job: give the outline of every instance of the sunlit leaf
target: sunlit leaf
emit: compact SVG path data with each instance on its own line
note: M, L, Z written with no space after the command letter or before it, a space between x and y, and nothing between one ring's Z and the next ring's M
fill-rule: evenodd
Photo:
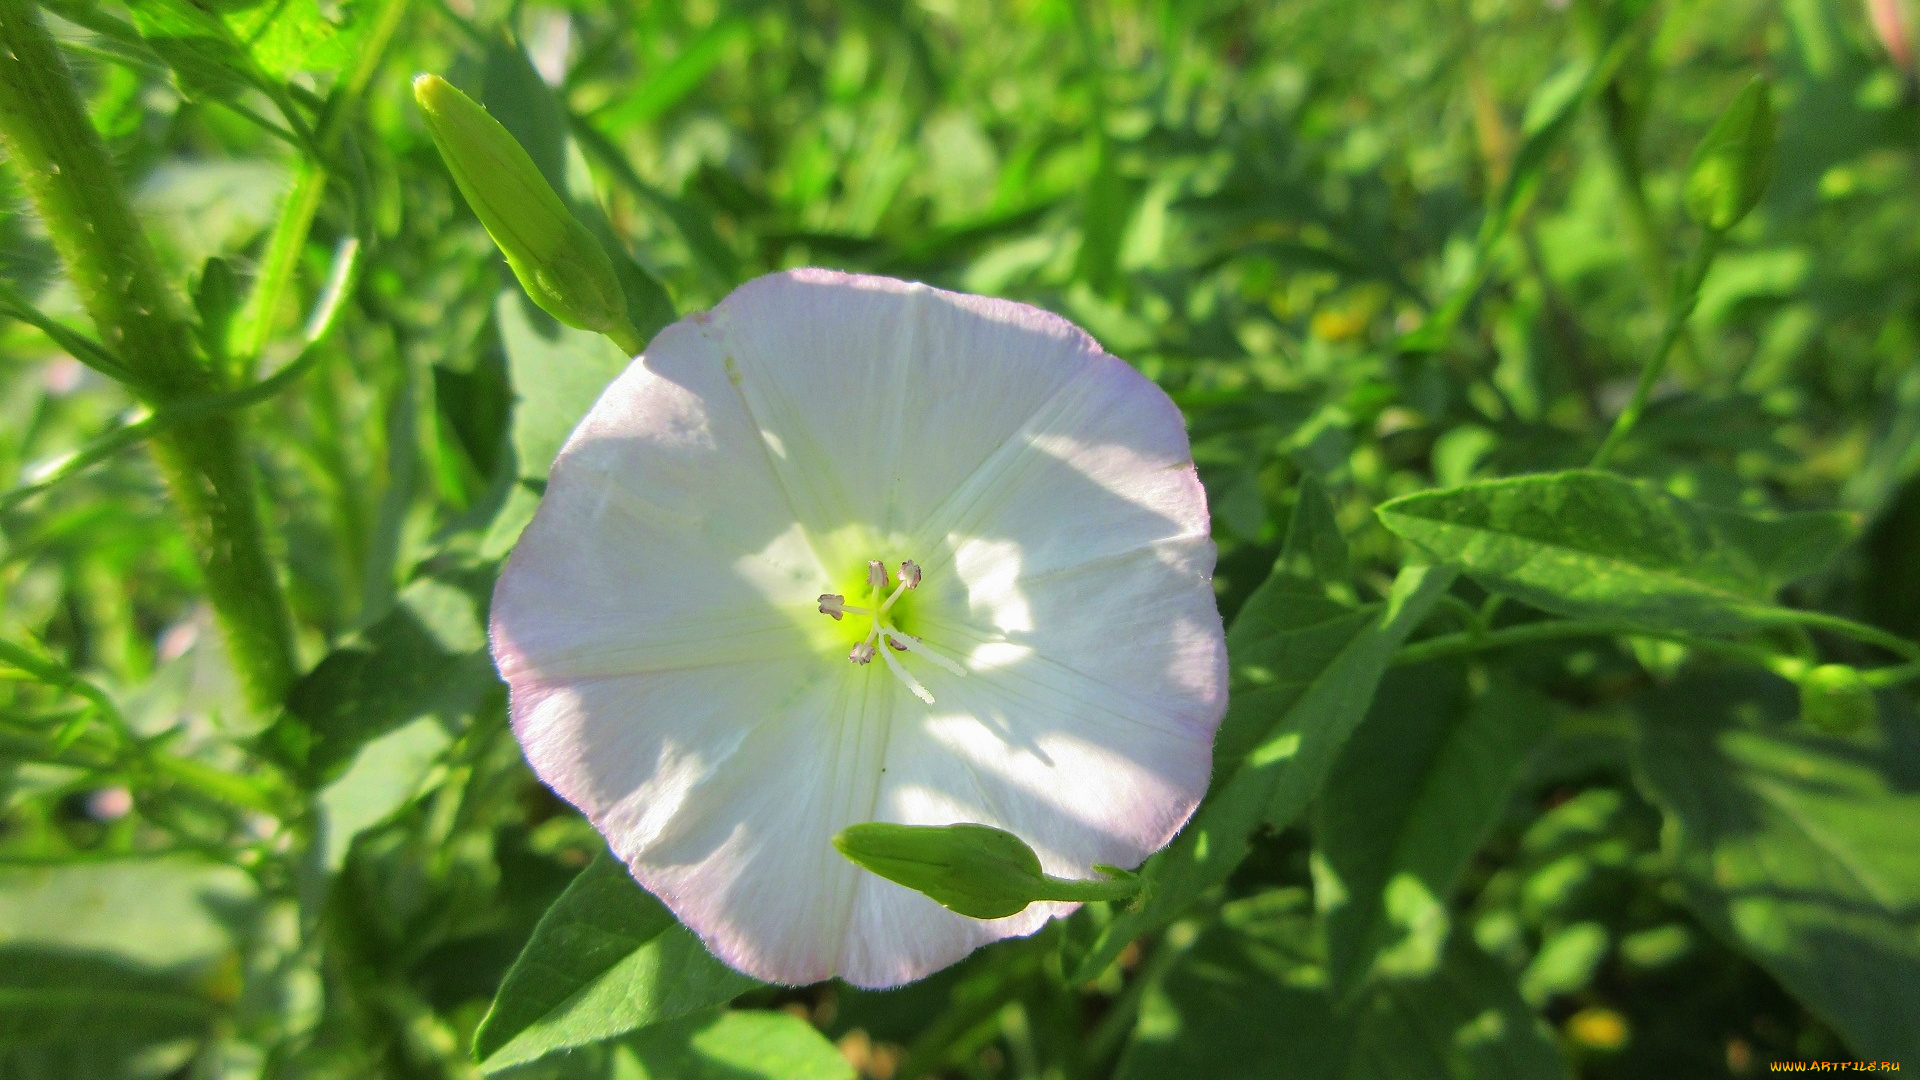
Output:
M1352 735L1327 780L1314 817L1316 897L1326 918L1329 975L1336 994L1348 994L1374 972L1397 978L1431 969L1452 933L1449 901L1456 882L1504 807L1525 758L1544 734L1554 706L1536 694L1502 684L1471 698L1460 673L1428 666L1389 674L1365 723Z
M1836 513L1762 514L1719 509L1681 499L1652 484L1597 471L1579 470L1476 483L1402 497L1379 506L1378 515L1386 526L1436 560L1459 568L1487 586L1559 615L1621 620L1656 627L1725 632L1766 622L1774 595L1783 584L1821 569L1855 534L1850 517Z
M289 691L287 713L262 736L261 745L315 783L328 781L351 761L362 745L426 713L458 716L498 682L487 654L482 602L474 594L488 583L421 578L404 589L391 612L340 645Z
M854 1080L855 1069L833 1044L808 1022L783 1011L737 1010L708 1014L697 1014L682 1021L662 1024L627 1040L622 1049L652 1077L671 1077L675 1080Z
M758 984L719 963L664 905L643 890L617 859L603 852L549 909L507 976L475 1037L474 1052L487 1073L534 1061L552 1052L592 1044L722 1004Z

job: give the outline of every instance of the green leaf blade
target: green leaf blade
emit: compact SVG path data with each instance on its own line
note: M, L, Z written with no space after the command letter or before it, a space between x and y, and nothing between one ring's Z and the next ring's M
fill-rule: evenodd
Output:
M1853 536L1851 520L1842 514L1753 514L1698 506L1650 484L1594 470L1577 470L1476 483L1402 497L1381 505L1376 512L1386 527L1439 561L1458 567L1487 587L1561 616L1616 619L1657 628L1722 633L1748 629L1768 621L1773 594L1787 581L1822 565Z
M1730 673L1679 683L1646 704L1635 766L1648 793L1670 816L1664 840L1691 906L1716 931L1767 967L1790 991L1837 1030L1855 1052L1873 1060L1920 1058L1920 1012L1911 1007L1920 977L1920 824L1920 804L1908 751L1916 734L1910 708L1887 717L1896 735L1873 745L1814 734L1790 726L1796 706L1791 685L1753 673Z
M1329 975L1336 994L1345 997L1374 975L1409 971L1436 960L1451 931L1446 905L1457 882L1504 808L1528 755L1545 735L1553 705L1536 693L1502 683L1470 697L1461 671L1429 667L1398 670L1386 678L1367 719L1350 739L1328 778L1315 812L1317 898L1327 921Z
M474 1052L484 1072L492 1073L531 1062L556 1051L589 1045L725 1003L759 983L722 965L661 903L637 885L620 862L604 851L568 888L542 918L528 944L509 971L475 1037Z

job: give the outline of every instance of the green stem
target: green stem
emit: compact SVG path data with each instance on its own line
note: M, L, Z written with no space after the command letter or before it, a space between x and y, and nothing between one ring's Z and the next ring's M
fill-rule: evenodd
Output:
M1615 74L1595 98L1604 137L1605 160L1621 196L1629 232L1651 301L1663 310L1672 300L1665 292L1674 277L1666 245L1667 236L1653 210L1645 188L1645 170L1640 151L1640 140L1631 105L1623 91L1623 74ZM1606 49L1611 37L1603 17L1586 5L1582 21L1596 55ZM1688 330L1683 327L1676 347L1688 368L1698 370L1698 351ZM1635 33L1628 29L1621 34L1620 41ZM1622 68L1631 72L1636 66L1629 61ZM1644 45L1635 53L1644 59Z
M326 189L328 173L323 165L310 157L303 157L296 167L295 178L283 203L261 261L261 269L234 324L229 350L239 370L229 374L244 379L271 337L274 317L298 267L306 242Z
M1135 875L1129 875L1099 879L1068 879L1047 875L1044 894L1036 898L1041 900L1078 902L1131 900L1142 891L1142 879Z
M1689 265L1678 280L1661 337L1642 370L1631 399L1615 421L1591 463L1594 468L1603 467L1645 411L1653 390L1665 368L1666 363L1697 305L1700 287L1719 249L1722 237L1718 232L1708 230Z
M1893 687L1920 677L1920 660L1906 664L1863 673L1863 678L1869 686L1882 689Z
M1704 638L1684 632L1649 629L1598 620L1549 620L1481 632L1468 631L1437 636L1402 648L1394 655L1393 664L1404 665L1471 654L1496 648L1574 638L1635 636L1667 641L1759 666L1784 677L1797 680L1818 662L1813 658L1784 655L1758 646L1712 638ZM1780 609L1760 617L1766 622L1791 626L1809 626L1874 644L1906 659L1907 663L1863 673L1873 687L1891 687L1920 677L1920 645L1866 624L1823 613Z
M1507 627L1496 630L1447 634L1402 647L1394 656L1393 663L1397 666L1472 654L1486 650L1572 638L1636 636L1672 642L1755 664L1784 675L1790 675L1805 663L1755 646L1715 639L1703 638L1683 632L1656 630L1597 620L1554 620Z
M261 261L261 267L235 324L229 349L237 364L248 365L257 359L271 336L275 316L294 277L332 174L322 155L332 155L411 0L387 0L371 19L368 30L358 47L356 65L344 74L330 97L309 153L300 160Z
M106 347L132 372L142 395L156 404L219 390L219 382L197 357L190 328L160 273L156 256L133 214L107 152L81 104L64 62L29 0L0 0L0 137ZM252 706L265 712L278 706L296 671L291 620L275 568L268 558L255 481L237 417L224 415L168 430L155 440L154 452L199 560L211 602Z
M120 382L133 382L133 377L116 356L84 334L71 329L39 312L26 299L4 284L0 282L0 313L34 327L80 362Z
M131 764L137 774L160 777L193 791L219 805L235 805L281 815L286 810L262 781L229 773L203 763L155 751L156 740L139 737L107 693L53 658L43 657L10 642L0 641L0 662L27 674L42 684L85 700L112 737L105 745L93 745L84 730L49 761L97 770Z
M1781 608L1768 612L1766 617L1769 622L1820 629L1876 645L1907 660L1920 662L1920 644L1870 625L1825 613Z
M358 243L351 240L340 247L329 282L309 323L303 350L291 362L270 377L236 391L176 398L166 403L160 411L132 417L76 451L36 471L27 483L0 494L1 513L179 422L244 409L270 399L293 385L315 366L320 357L319 342L324 339L340 309L340 301L357 265Z

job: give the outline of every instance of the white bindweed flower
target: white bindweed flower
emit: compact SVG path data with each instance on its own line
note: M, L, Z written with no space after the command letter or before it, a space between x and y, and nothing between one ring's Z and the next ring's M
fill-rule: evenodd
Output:
M1180 414L1164 393L1065 320L1031 307L881 278L805 269L746 283L712 311L671 325L604 393L558 455L544 500L501 576L492 607L492 650L511 691L512 725L538 775L588 816L639 880L730 965L769 982L804 983L838 975L859 986L887 987L925 976L993 940L1030 933L1075 905L1042 902L1006 919L974 921L847 862L830 841L856 822L993 824L1027 840L1051 875L1087 879L1095 863L1133 867L1172 838L1203 794L1226 693L1226 648L1210 581L1216 551Z

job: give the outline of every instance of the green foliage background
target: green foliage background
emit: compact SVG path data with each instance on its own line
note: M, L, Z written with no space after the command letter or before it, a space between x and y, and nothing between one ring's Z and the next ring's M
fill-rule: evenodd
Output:
M15 1077L1067 1078L1749 1076L1785 1059L1920 1063L1920 553L1920 97L1853 0L1413 0L1357 5L1346 0L688 0L45 0L40 7L177 302L196 374L160 390L122 377L159 359L105 349L12 160L0 180L0 706L0 1076ZM626 357L530 306L453 184L407 89L416 71L438 72L489 106L614 255L643 334L765 271L808 264L871 271L1027 301L1067 315L1164 386L1185 411L1213 511L1235 683L1208 804L1148 868L1155 895L1139 911L1105 903L894 993L760 986L717 965L528 772L509 733L482 628L493 572L537 500L559 441ZM286 670L222 647L223 593L144 444L204 449L228 430L260 489L267 563L292 612ZM1768 78L1779 141L1689 172L1696 144L1758 74ZM1703 183L1765 179L1758 208L1723 235L1694 225ZM1638 422L1585 471L1643 372L1671 349Z

